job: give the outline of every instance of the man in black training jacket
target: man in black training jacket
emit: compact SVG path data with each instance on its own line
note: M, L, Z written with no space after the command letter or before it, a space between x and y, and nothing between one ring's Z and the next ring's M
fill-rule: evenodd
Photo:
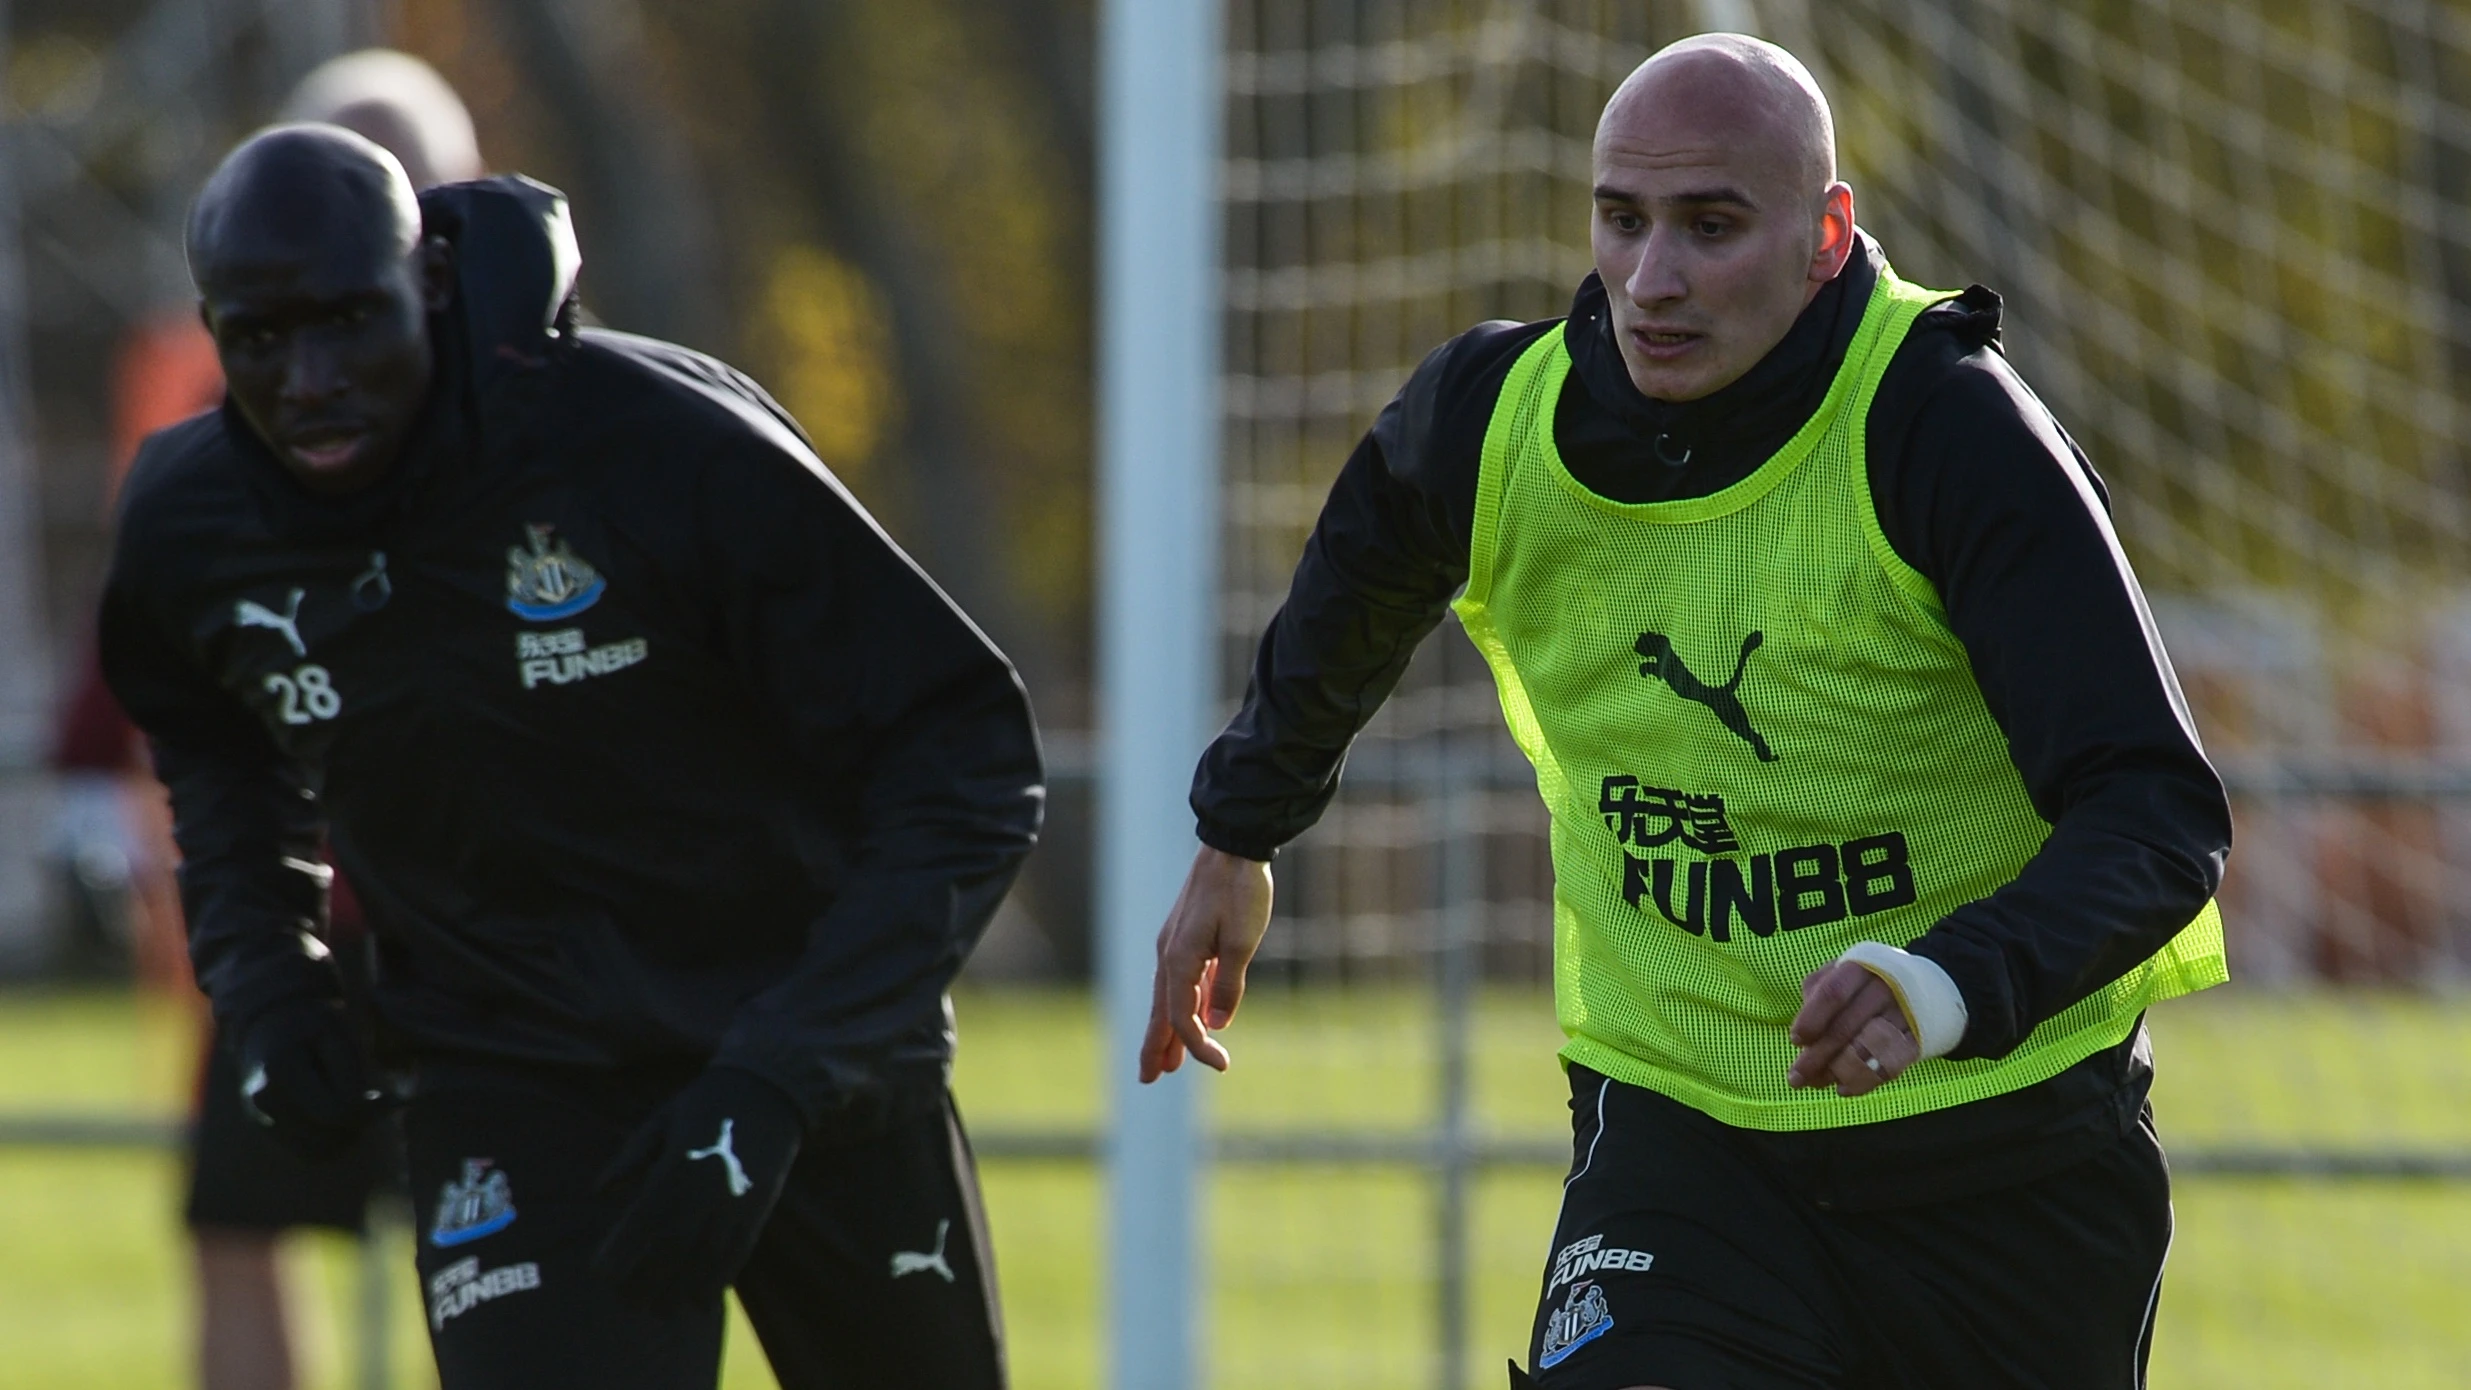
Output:
M1433 352L1347 460L1257 658L1245 706L1203 757L1192 792L1202 846L1163 933L1145 1076L1195 1056L1214 1068L1269 912L1269 859L1327 806L1347 747L1452 601L1490 663L1554 817L1557 996L1574 1110L1572 1171L1542 1278L1529 1350L1535 1383L1551 1389L2122 1390L2141 1384L2170 1222L2167 1172L2150 1121L2144 1006L2224 978L2214 893L2229 845L2229 813L2111 528L2095 472L1999 352L1997 298L1909 286L1855 223L1824 99L1799 62L1770 44L1722 34L1678 43L1639 68L1607 105L1594 144L1591 274L1563 320L1479 325Z
M230 387L225 406L153 437L131 476L102 618L104 665L172 789L196 975L242 1053L250 1102L276 1133L310 1149L346 1143L386 1092L341 1013L339 979L322 946L321 830L362 895L378 941L379 1046L410 1073L407 1123L423 1295L444 1387L711 1386L733 1282L784 1386L1002 1384L1000 1319L972 1160L945 1085L954 1037L945 991L1035 839L1043 774L1025 695L1005 659L879 530L814 457L794 423L735 370L674 345L575 327L575 241L556 192L514 177L414 191L390 155L332 126L265 131L229 156L193 209L188 255Z

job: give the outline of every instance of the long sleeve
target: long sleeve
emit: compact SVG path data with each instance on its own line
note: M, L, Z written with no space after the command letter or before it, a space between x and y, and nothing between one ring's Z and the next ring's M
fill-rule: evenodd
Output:
M109 686L151 741L157 774L169 788L181 862L179 880L194 972L227 1036L241 1036L267 1009L298 999L341 998L341 981L318 935L324 920L330 871L319 861L324 822L302 771L282 756L261 724L168 638L146 603L131 539L124 537L105 595L100 628L101 659Z
M1348 745L1394 689L1419 643L1435 628L1466 576L1483 425L1501 380L1518 353L1556 322L1535 325L1485 324L1435 349L1380 415L1346 462L1317 520L1282 605L1259 642L1243 706L1199 761L1191 795L1201 841L1231 854L1263 861L1316 822L1335 794Z
M847 797L848 843L833 904L811 924L803 953L780 981L739 1008L713 1060L762 1075L793 1097L810 1125L881 1096L906 1065L941 1068L940 1000L1010 885L1039 830L1044 798L1042 766L1027 697L1008 662L801 449L755 443L752 456L723 459L704 530L724 646L790 739L784 756ZM920 1019L936 1020L937 1037L919 1037Z
M2049 840L2012 883L1952 913L1909 947L1947 970L1966 999L1970 1023L1956 1058L2005 1056L2039 1025L2152 955L2197 914L2219 885L2232 834L2226 796L2205 755L2088 461L1993 348L1975 347L1951 371L1913 374L1928 390L1909 415L1884 392L1873 419L1910 419L1901 441L1874 439L1875 475L1882 523L1897 551L1935 584L2036 810L2054 826Z

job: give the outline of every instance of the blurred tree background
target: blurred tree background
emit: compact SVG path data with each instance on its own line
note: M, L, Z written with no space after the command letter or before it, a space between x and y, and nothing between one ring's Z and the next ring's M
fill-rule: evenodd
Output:
M684 342L744 366L808 426L821 454L888 527L1022 665L1049 723L1085 725L1088 597L1090 14L1085 0L401 0L391 25L393 43L432 62L467 95L493 168L524 170L569 192L584 246L586 300L607 325Z
M2461 0L1854 0L1229 0L1228 58L1225 672L1236 678L1348 445L1426 350L1481 316L1556 314L1585 266L1586 142L1604 93L1653 46L1704 26L1752 22L1809 59L1832 98L1863 220L1924 283L1986 282L2008 296L2007 348L2099 466L2216 753L2241 785L2272 785L2291 756L2443 756L2471 767L2471 250L2470 7ZM574 199L588 305L606 323L707 348L753 373L805 424L825 459L1019 663L1066 770L1088 766L1094 0L4 0L9 170L22 244L53 670L75 670L104 554L113 361L134 329L187 303L176 228L197 181L321 57L384 42L435 64L469 102L490 167L535 174ZM989 960L1080 973L1086 959L1087 781L1064 778L1029 888ZM2416 830L2406 914L2434 921L2457 867ZM2244 873L2309 859L2319 816ZM2257 807L2248 844L2276 844L2278 807ZM1461 712L1491 728L1489 695Z

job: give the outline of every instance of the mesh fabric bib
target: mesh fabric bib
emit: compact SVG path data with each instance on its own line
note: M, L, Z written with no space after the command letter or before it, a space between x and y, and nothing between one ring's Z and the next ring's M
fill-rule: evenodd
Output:
M1681 1100L1729 1124L1769 1130L1812 1129L1893 1119L2023 1088L2123 1039L2144 1006L2227 979L2219 917L2211 903L2159 953L2040 1027L2001 1061L1926 1061L1860 1100L1785 1086L1802 978L1861 939L1903 946L1951 911L2012 881L2047 837L1930 582L1895 555L1878 526L1865 466L1865 416L1895 350L1922 310L1949 297L1883 275L1823 404L1804 427L1750 477L1710 497L1624 505L1591 494L1566 471L1552 436L1554 408L1571 364L1560 330L1525 351L1503 386L1484 441L1468 586L1456 609L1495 674L1509 728L1532 762L1553 822L1556 1005L1568 1060Z

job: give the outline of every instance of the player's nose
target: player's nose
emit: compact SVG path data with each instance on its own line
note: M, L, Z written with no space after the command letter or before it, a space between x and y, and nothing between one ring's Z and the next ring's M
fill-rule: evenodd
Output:
M317 404L339 397L348 389L349 380L337 353L317 342L296 341L287 359L281 394L288 404Z
M1687 297L1688 285L1679 268L1678 259L1672 252L1669 238L1659 230L1639 242L1638 258L1622 288L1633 303L1642 307L1670 304Z

